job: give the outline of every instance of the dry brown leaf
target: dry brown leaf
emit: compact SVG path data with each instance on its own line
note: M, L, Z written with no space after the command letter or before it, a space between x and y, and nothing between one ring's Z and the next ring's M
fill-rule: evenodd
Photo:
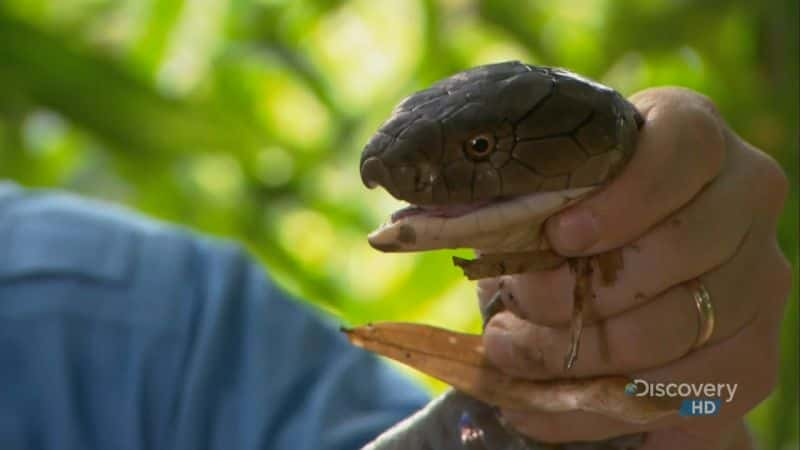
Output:
M679 405L674 399L665 399L633 397L625 394L625 386L632 380L621 376L613 376L574 380L536 381L511 377L494 367L485 357L481 336L454 332L432 326L409 323L384 322L343 330L353 344L410 366L451 385L455 388L486 403L504 408L557 412L580 410L600 414L632 423L646 423L677 413Z
M421 324L397 322L380 322L350 329L342 329L353 344L386 356L384 352L391 348L398 351L409 350L413 351L415 358L426 356L456 361L475 366L490 366L483 353L482 337L478 335L456 332L437 327Z
M476 258L471 260L457 257L453 257L453 263L462 269L466 277L471 280L494 277L503 275L553 269L563 264L566 258L548 250L537 250L537 251L483 254Z

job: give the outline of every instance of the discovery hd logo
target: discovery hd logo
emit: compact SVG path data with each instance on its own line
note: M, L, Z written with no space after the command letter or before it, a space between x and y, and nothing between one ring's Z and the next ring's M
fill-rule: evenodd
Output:
M682 398L679 414L683 416L713 416L718 415L723 402L728 404L733 400L739 384L707 383L651 383L645 380L637 379L625 386L625 393L630 396L643 397L657 397Z

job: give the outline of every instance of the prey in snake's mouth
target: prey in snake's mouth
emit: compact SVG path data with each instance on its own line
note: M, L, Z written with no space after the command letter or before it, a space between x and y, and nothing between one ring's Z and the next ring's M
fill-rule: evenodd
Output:
M417 251L446 248L474 248L483 251L500 252L542 249L540 229L542 223L551 215L591 191L595 187L586 187L558 191L540 192L512 197L504 197L464 204L442 205L409 205L392 213L387 223L369 235L368 240L373 247L382 251L397 252Z
M383 251L408 251L469 247L491 252L530 250L541 246L539 227L546 218L611 178L631 156L638 118L634 108L626 108L624 100L618 93L566 71L510 62L480 67L459 73L405 99L368 142L362 154L360 166L361 178L367 187L382 187L395 197L412 205L394 213L385 226L370 235L370 244Z
M491 201L484 201L472 204L444 205L425 205L423 206L411 204L398 210L391 214L390 219L390 223L394 223L399 221L404 218L417 215L426 215L430 217L451 218L461 216L477 210L493 202ZM493 201L494 203L501 202L506 199L501 198Z

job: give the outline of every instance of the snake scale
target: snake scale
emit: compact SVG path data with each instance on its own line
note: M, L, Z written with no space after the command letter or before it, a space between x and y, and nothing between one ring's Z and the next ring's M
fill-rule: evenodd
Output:
M473 248L478 255L475 260L453 259L471 279L555 268L566 260L550 250L541 228L546 219L614 178L632 157L642 118L633 105L614 90L563 69L534 66L514 61L476 67L456 74L404 99L369 141L361 155L360 170L362 181L369 189L379 186L395 197L411 205L394 213L384 226L370 234L369 241L374 248L387 252L421 251L446 248ZM549 445L534 442L512 431L491 406L453 389L367 446L370 450L407 449L543 450L548 449L620 450L638 448L645 437L641 435L626 436L604 442ZM581 322L579 303L573 316L573 347L564 364L569 368L577 355ZM571 260L585 271L591 266L588 259ZM493 302L493 313L503 297L496 295Z

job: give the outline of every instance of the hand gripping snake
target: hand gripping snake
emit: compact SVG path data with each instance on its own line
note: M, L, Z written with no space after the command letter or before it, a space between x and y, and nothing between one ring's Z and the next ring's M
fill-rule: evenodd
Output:
M366 145L360 161L361 179L368 188L379 186L410 205L394 213L386 224L368 236L371 246L384 252L405 252L449 248L474 248L479 256L475 260L453 259L470 280L554 268L568 259L551 252L541 227L547 218L607 183L621 172L634 153L637 134L644 121L633 105L614 90L563 69L531 66L515 61L477 67L452 76L404 99ZM495 450L530 449L584 449L589 450L638 448L644 435L627 436L600 443L568 444L553 446L536 443L511 431L493 408L458 391L450 391L366 447L375 450L428 448L434 450L467 449ZM570 368L577 357L582 314L576 296L572 346L564 364ZM591 270L589 258L569 260L580 274ZM502 297L498 291L484 315L486 320L499 309Z

